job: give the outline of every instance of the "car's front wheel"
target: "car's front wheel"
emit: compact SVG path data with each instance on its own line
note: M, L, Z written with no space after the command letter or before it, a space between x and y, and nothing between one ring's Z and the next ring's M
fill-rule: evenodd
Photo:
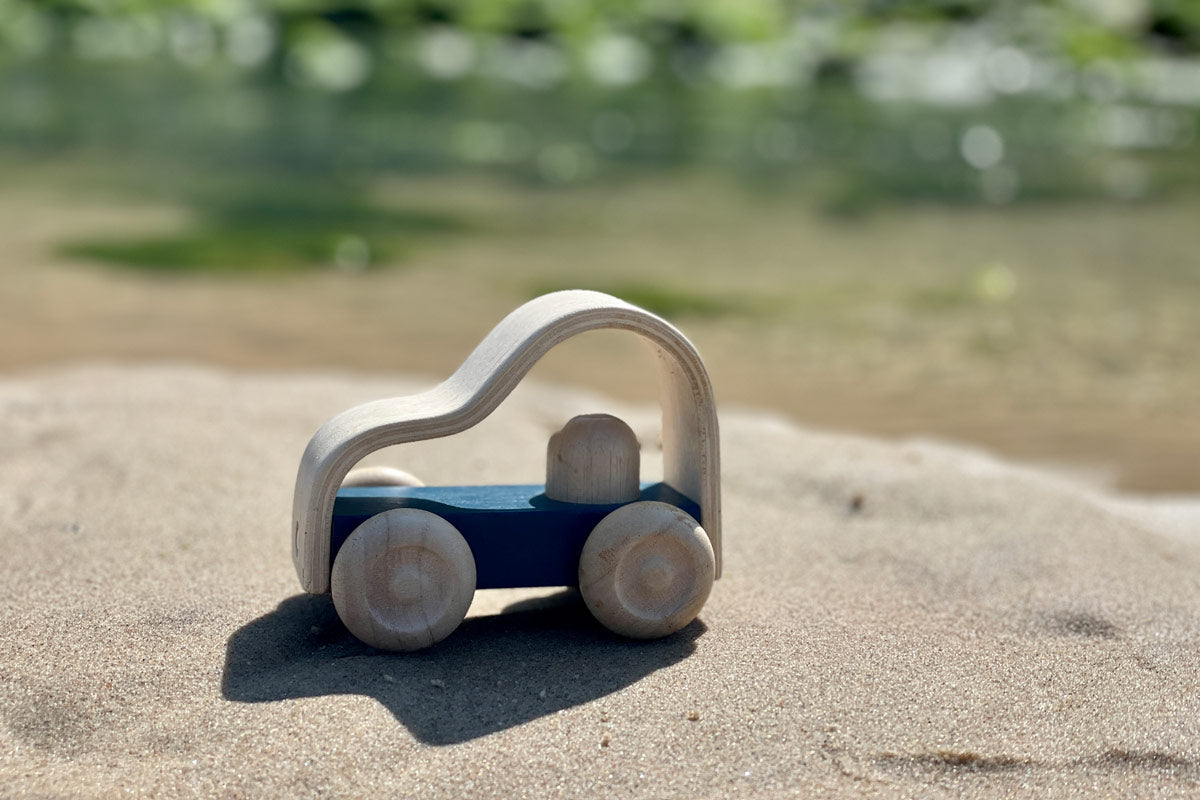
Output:
M602 519L585 542L579 566L580 591L590 611L603 625L616 633L635 638L657 638L680 630L695 618L709 596L715 577L715 556L707 534L690 515L670 504L653 501L640 501L618 508Z
M444 639L463 621L472 600L476 582L476 566L469 545L452 524L431 512L402 507L374 515L357 527L338 551L331 573L332 600L344 624L360 640L379 649L408 651L421 649Z

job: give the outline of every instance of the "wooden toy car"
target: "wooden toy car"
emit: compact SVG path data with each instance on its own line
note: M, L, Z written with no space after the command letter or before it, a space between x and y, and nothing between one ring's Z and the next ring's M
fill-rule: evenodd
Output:
M684 627L699 613L722 569L718 427L712 387L696 349L678 330L661 318L609 295L587 291L562 291L536 298L507 315L448 380L422 394L367 403L338 414L319 429L306 447L298 472L293 505L293 559L304 591L316 594L332 592L334 605L348 629L367 644L394 651L426 648L450 634L465 617L476 588L577 586L592 614L611 631L640 639L664 636ZM638 442L626 424L608 414L576 417L549 440L546 485L424 487L405 472L378 468L350 471L362 458L383 447L456 434L479 423L491 413L544 354L567 338L596 329L629 330L648 342L657 355L662 411L663 483L640 483Z

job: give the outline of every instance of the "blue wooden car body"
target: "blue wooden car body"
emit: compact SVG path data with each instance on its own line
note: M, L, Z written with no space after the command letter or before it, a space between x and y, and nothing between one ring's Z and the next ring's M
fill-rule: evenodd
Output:
M378 487L343 488L338 491L333 510L330 561L356 527L373 515L395 508L417 508L437 514L455 526L469 545L476 563L476 589L555 586L577 586L580 555L589 534L608 513L625 504L576 504L546 498L543 484L488 486ZM700 506L665 483L643 483L638 500L654 500L672 504L698 520L701 516Z

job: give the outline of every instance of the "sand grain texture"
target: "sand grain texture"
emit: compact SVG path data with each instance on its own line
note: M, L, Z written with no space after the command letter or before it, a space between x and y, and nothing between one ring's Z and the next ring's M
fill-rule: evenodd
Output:
M1196 796L1200 791L1200 539L1167 535L1044 477L946 448L892 444L821 434L741 411L722 414L727 567L699 621L667 640L633 644L605 633L570 594L483 592L464 626L436 649L415 655L381 655L355 642L339 624L328 600L299 594L287 547L292 483L304 442L325 418L356 402L415 390L420 381L343 376L243 375L194 368L82 366L0 379L0 796L160 796L683 797ZM655 413L536 383L522 388L482 427L460 437L405 447L391 461L431 483L539 481L548 434L573 413L610 410L652 443Z

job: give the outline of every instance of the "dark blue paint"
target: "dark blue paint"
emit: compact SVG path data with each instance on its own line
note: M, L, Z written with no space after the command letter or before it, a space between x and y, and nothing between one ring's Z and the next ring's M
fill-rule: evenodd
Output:
M393 508L419 508L439 515L456 527L467 541L475 558L478 589L547 586L577 586L579 557L587 537L602 517L624 504L575 504L547 499L542 485L510 486L365 487L340 489L334 504L330 564L351 532L367 518ZM664 483L643 484L639 500L657 500L677 506L699 521L700 506Z

